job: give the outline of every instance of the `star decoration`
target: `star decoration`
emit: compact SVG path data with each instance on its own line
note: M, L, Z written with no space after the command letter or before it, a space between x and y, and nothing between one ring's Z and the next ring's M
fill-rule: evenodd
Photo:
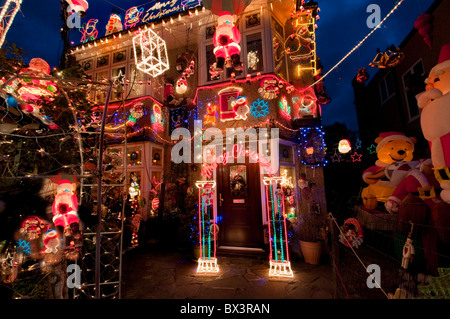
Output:
M341 156L335 152L333 156L331 156L332 162L340 162L341 158Z
M376 153L376 147L373 143L371 146L366 149L369 150L370 154L372 154Z
M113 80L115 86L116 85L121 85L123 86L125 82L125 75L123 74L121 69L120 69L117 76L113 77L114 81Z
M361 160L362 154L358 154L356 151L355 153L351 155L352 161L354 162L358 161L361 162Z
M355 145L356 146L356 150L357 149L361 148L361 140L358 138Z

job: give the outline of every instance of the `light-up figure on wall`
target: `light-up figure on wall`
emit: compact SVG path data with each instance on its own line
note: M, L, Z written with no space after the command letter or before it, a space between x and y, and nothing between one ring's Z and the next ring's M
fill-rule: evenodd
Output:
M144 7L139 8L137 7L130 7L126 12L124 22L125 29L133 28L135 26L140 22L140 18L144 10Z
M96 24L98 23L98 19L91 19L81 27L79 30L82 34L82 38L81 38L80 42L85 43L89 41L92 41L96 39L98 35L98 31L96 28Z
M110 34L122 31L123 29L122 21L120 15L116 13L111 13L110 17L106 26L106 31L105 36L110 35Z

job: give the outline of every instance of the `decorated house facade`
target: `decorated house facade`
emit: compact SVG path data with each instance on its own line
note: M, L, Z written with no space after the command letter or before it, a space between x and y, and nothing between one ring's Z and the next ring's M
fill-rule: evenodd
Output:
M323 167L326 163L321 120L321 106L329 102L321 81L321 65L316 51L315 32L319 9L316 2L255 0L251 1L233 1L229 8L218 8L209 1L161 1L158 7L130 8L122 19L112 14L104 36L96 36L85 24L81 44L71 47L70 54L94 81L111 80L115 83L108 101L107 92L92 92L90 97L101 110L108 102L105 138L107 145L104 161L112 164L111 174L126 165L128 196L140 196L142 221L163 220L174 214L187 214L189 197L195 198L194 218L191 223L199 223L198 236L204 254L214 258L223 249L263 250L269 246L272 261L284 261L288 252L287 220L313 214L326 215ZM205 268L214 267L214 262L205 264Z

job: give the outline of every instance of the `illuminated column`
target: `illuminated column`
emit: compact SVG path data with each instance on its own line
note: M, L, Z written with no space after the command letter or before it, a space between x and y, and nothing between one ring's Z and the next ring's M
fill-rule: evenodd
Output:
M0 47L2 46L6 37L6 35L9 29L10 28L15 16L20 9L20 6L22 2L22 0L7 0L0 13L0 19L1 23L0 28Z
M269 277L293 277L293 273L291 269L289 258L288 242L287 237L286 218L284 201L285 201L282 183L283 177L264 177L264 181L266 196L266 207L268 224L269 238L269 247L270 253L269 258L270 264Z
M198 261L197 273L205 274L210 273L217 273L219 269L216 256L216 226L213 206L215 182L213 181L197 181L196 186L199 190L199 235L200 255Z

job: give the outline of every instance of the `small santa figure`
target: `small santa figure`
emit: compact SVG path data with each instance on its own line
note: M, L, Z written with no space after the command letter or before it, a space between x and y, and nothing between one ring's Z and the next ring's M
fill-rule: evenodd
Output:
M57 253L58 251L58 247L60 244L60 240L59 238L56 230L49 230L44 236L43 243L45 247L46 248L45 253Z
M215 47L213 51L216 57L216 64L215 68L219 71L223 70L225 60L229 58L231 59L234 70L240 72L243 68L240 58L240 51L241 49L239 44L241 40L241 35L238 29L234 24L235 23L233 15L229 12L225 11L219 15L218 22L213 38L213 43Z
M410 262L413 262L413 257L415 254L415 250L413 244L412 245L413 240L409 237L408 237L403 248L403 256L402 260L401 267L406 270L408 267Z

